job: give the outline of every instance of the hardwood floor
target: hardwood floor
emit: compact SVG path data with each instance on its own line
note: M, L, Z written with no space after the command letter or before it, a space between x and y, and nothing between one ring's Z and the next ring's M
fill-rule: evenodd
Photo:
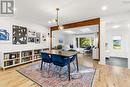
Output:
M90 56L79 54L81 55L78 55L79 60L79 64L86 66L93 67L95 67L97 69L96 72L95 79L94 77L93 87L130 87L130 70L129 70L125 68L118 67L114 67L107 65L101 65L97 64L97 62L92 60ZM8 69L4 71L0 70L0 87L41 87L37 85L37 84L30 80L25 77L17 72L16 69L29 65L30 64L25 64L27 65L24 65Z

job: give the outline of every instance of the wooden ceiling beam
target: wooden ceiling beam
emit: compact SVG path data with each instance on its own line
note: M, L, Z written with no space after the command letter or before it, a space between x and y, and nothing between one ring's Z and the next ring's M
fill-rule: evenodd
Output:
M78 22L66 24L62 25L64 26L64 29L68 29L73 28L87 26L96 25L100 24L100 18L94 18L96 19L92 19ZM53 31L58 30L58 27L56 26L54 26L50 28L52 32Z

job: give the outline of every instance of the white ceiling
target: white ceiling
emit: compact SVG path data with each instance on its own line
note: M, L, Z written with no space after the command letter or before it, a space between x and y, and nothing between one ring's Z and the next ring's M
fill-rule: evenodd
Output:
M55 18L56 14L55 8L59 7L60 9L60 22L61 24L65 23L78 22L76 21L86 20L92 18L107 16L115 14L125 13L129 11L130 11L130 3L123 3L121 2L125 0L15 0L16 10L15 15L17 19L29 22L33 22L34 23L43 25L47 27L52 26L54 26L49 24L48 23L49 19ZM103 11L102 12L101 7L105 5L109 8L105 11Z
M129 29L130 24L126 21L117 21L119 22L115 22L107 23L106 26L106 31L128 31Z

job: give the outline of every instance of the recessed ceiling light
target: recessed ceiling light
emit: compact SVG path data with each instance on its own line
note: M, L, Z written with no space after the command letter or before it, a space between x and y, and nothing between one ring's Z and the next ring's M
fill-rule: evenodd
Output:
M104 7L103 5L101 9L104 11L105 11L109 8L108 7L104 5Z
M119 28L121 26L119 25L116 25L112 26L112 28Z
M87 32L91 31L90 28L84 28L79 30L82 32Z
M69 31L64 31L65 33L74 34L75 32L68 30Z
M130 28L130 24L128 24L128 28Z

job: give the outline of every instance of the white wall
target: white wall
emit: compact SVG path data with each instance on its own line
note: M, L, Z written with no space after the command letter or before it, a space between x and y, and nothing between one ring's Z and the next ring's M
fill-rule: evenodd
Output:
M73 44L75 50L76 48L76 42L75 35L67 34L65 34L64 42L65 48L66 49L70 49L70 44Z
M54 31L52 33L52 47L54 47L58 45L64 45L64 41L65 37L64 39L65 35L63 33L58 30ZM63 39L63 43L59 43L60 38L62 41Z
M64 47L64 49L68 50L69 49L69 45L73 43L74 45L74 47L76 47L75 42L75 35L67 34L64 33L59 31L59 30L51 32L53 33L52 38L53 36L52 42L52 44L53 42L52 47L54 47L58 45L63 45ZM63 43L59 43L59 39L62 39L63 41Z
M128 33L127 35L128 30L122 29L124 30L120 29L117 31L116 32L113 28L113 30L109 31L106 32L106 43L108 43L107 49L105 50L107 50L109 54L108 55L112 57L117 57L128 58L128 38L127 37ZM121 36L121 49L113 49L113 36Z
M16 25L20 26L27 27L27 29L37 32L40 32L42 35L42 33L48 36L47 33L48 35L49 30L43 26L29 23L16 20L9 18L0 18L0 27L6 28L9 32L10 34L10 40L8 41L0 41L0 52L3 51L16 51L21 50L19 51L23 50L36 49L49 48L49 37L46 42L42 42L42 40L40 44L30 43L28 43L24 45L13 45L12 42L12 25Z
M128 67L130 70L130 39L128 39ZM130 38L130 19L129 17L128 26L128 30L127 34L128 34L127 38Z

